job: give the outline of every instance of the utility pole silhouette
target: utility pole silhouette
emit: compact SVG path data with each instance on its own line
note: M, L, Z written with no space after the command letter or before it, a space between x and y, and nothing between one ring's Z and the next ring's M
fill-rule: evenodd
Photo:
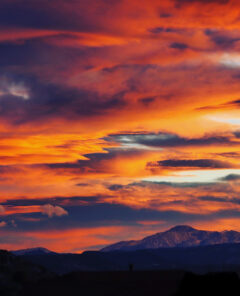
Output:
M129 271L132 272L134 267L134 264L130 263L129 266Z

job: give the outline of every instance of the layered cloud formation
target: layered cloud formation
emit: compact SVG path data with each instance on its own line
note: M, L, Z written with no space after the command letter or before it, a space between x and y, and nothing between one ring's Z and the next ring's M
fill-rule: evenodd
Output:
M104 0L75 1L51 0L36 0L31 3L19 0L2 0L0 4L0 109L0 247L11 249L42 246L58 251L67 252L80 252L86 249L96 249L115 241L131 238L137 239L156 231L160 231L179 223L189 224L207 229L239 229L240 211L240 119L240 54L240 6L237 0L168 0L164 1L130 0L112 1Z

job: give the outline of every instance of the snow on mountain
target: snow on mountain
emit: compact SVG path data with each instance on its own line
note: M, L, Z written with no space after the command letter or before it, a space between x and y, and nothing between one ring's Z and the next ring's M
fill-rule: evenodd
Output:
M181 247L186 247L201 246L221 244L230 243L240 243L240 233L235 231L222 231L224 232L210 231L198 230L186 225L180 225L172 228L164 232L157 233L151 236L149 236L140 240L123 241L106 247L101 250L102 252L117 251L124 251L146 249L168 248Z

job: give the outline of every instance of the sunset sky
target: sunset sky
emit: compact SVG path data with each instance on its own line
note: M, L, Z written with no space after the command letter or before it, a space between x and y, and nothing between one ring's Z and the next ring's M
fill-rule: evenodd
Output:
M58 252L80 252L84 250L99 249L108 244L121 240L136 239L165 230L177 224L186 224L200 229L213 230L240 230L240 6L239 0L9 0L0 0L0 244L0 248L11 250L41 246Z

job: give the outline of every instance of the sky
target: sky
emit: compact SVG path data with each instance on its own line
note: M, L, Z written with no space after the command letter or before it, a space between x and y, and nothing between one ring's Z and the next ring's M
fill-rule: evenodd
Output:
M179 224L184 224L207 230L240 230L240 2L235 0L52 0L0 0L0 248L11 250L41 246L59 252L77 252L99 249L114 242L131 239L139 239Z

